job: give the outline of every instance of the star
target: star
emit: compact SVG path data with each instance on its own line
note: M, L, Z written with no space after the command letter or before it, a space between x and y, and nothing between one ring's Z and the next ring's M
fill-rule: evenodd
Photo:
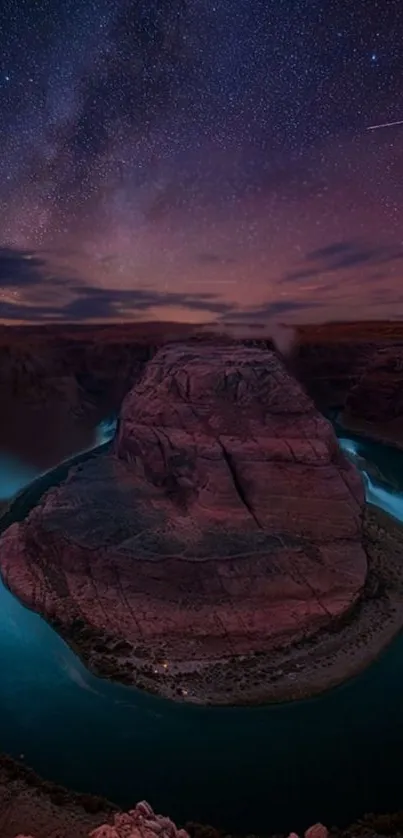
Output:
M283 316L337 319L357 307L370 317L402 312L403 260L393 256L394 235L401 236L403 160L403 135L398 124L403 96L403 0L315 0L293 0L291 16L288 0L135 0L41 0L36 3L4 1L0 6L0 245L34 253L40 264L28 278L41 303L48 279L66 273L64 317L112 316L120 300L129 308L128 297L119 296L136 282L154 290L153 314L171 306L192 316L247 316L253 305L267 310L268 293ZM383 254L383 238L390 242L392 256L378 270L374 254L378 243ZM11 281L22 286L20 312L29 284L14 270ZM136 312L148 317L151 295ZM324 251L325 259L311 264L310 254ZM102 253L102 273L93 257Z

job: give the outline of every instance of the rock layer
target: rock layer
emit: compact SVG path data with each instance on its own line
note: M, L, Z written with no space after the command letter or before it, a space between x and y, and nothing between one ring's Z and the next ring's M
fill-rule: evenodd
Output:
M403 427L403 345L391 348L385 347L375 352L366 368L359 379L350 390L347 396L345 406L345 413L353 418L378 423L400 421Z
M293 366L297 377L302 382L320 410L326 411L333 408L341 410L345 406L351 390L356 387L364 374L370 368L378 349L376 342L362 341L345 341L328 343L324 340L323 342L309 342L299 345L293 359Z

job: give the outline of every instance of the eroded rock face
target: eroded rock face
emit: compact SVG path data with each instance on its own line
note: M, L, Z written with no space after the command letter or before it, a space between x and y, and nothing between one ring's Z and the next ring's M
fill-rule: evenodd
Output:
M298 347L293 358L293 365L295 373L317 405L320 410L326 411L333 408L343 409L351 391L357 384L370 366L377 352L377 346L374 342L362 341L342 341L338 342L308 343Z
M378 340L366 341L345 340L317 343L313 342L300 345L294 355L292 362L295 373L319 408L325 412L331 409L339 410L339 420L347 427L395 441L403 443L403 345L401 341L386 341L382 334Z
M116 414L126 393L140 376L149 357L155 351L153 346L125 339L125 335L112 334L113 340L98 341L89 328L81 339L47 335L41 338L41 329L38 334L18 338L12 329L8 343L0 341L0 449L39 471L47 469L93 444L95 427L106 416Z
M359 475L338 449L333 430L273 352L239 346L177 344L162 348L148 364L144 375L124 400L113 454L99 456L70 472L67 482L49 491L21 524L13 524L0 540L0 569L9 587L27 604L50 618L67 637L83 628L81 644L87 659L99 668L103 642L115 643L115 661L124 653L123 669L101 668L103 672L150 686L152 679L158 691L174 693L178 678L206 667L202 699L234 701L231 690L220 699L215 665L248 655L263 654L301 640L348 613L360 595L367 575L367 557L361 542L363 491ZM244 686L252 701L258 688L252 681ZM187 697L188 687L178 692Z
M42 339L38 336L23 341L0 345L0 392L3 402L9 399L16 403L23 400L27 406L43 407L50 402L59 405L61 410L77 413L87 410L90 406L102 408L106 402L110 408L119 406L131 383L137 380L147 360L154 351L154 347L133 341L118 340L118 334L115 341L99 342L89 333L86 339L74 340L61 337Z
M374 355L358 381L350 390L346 399L345 409L346 415L366 421L381 423L401 420L403 425L403 346L387 347L378 350Z

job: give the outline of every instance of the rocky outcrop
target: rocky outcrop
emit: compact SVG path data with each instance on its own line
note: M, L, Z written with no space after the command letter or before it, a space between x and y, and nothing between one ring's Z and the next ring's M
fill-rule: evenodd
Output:
M187 344L169 345L157 353L123 403L114 450L70 471L67 481L48 492L23 522L12 525L0 540L0 568L6 583L24 602L47 617L76 646L95 670L177 698L202 701L231 702L267 700L278 668L274 655L334 626L355 608L367 581L367 554L362 541L363 488L357 472L338 449L333 430L273 352L239 346Z
M337 411L339 421L347 428L395 443L403 444L403 343L400 336L393 340L387 330L380 327L378 337L374 329L370 339L358 339L360 323L355 328L357 335L354 339L354 328L350 329L349 337L342 333L337 340L337 333L329 336L322 329L320 342L315 334L304 336L304 341L297 345L291 360L292 369L322 412Z
M129 341L123 333L121 341L117 330L113 340L99 343L88 328L87 336L75 339L47 334L42 340L40 333L19 340L15 337L0 345L0 449L38 471L45 470L93 444L95 426L106 416L115 414L119 410L123 397L140 375L154 348L135 340Z
M142 801L130 812L115 815L113 825L104 825L91 832L89 838L155 838L159 836L163 838L190 838L186 830L177 828L170 818L155 814L150 806L146 801ZM328 838L328 829L319 822L305 831L304 838ZM298 838L297 833L290 833L289 838Z
M89 833L102 824L113 823L114 815L120 810L104 799L88 794L78 794L52 782L43 780L25 765L0 754L0 838L15 838L22 835L31 835L35 838L87 838Z
M329 834L327 829L322 823L317 823L307 829L304 834L304 838L328 838L328 834Z
M115 815L113 825L104 825L91 832L89 838L157 838L189 838L188 833L183 829L178 829L170 818L155 814L150 806L145 800L136 805L135 809L131 810L127 813L120 813Z
M70 327L46 326L27 328L0 329L0 449L39 471L50 468L62 460L93 444L94 429L101 420L118 412L125 395L140 377L147 362L161 345L176 334L192 334L192 341L209 341L208 333L197 336L195 327L184 324L116 324L105 327Z
M61 802L57 808L43 798L42 809L39 799L29 798L29 790L25 790L25 796L17 791L19 795L19 805L3 825L2 838L60 838L190 838L185 829L177 828L175 824L169 817L156 814L146 801L141 801L129 812L118 812L110 815L109 820L102 822L102 815L98 816L98 825L94 826L85 810L71 803L65 808ZM18 823L31 823L32 835L13 830L13 822ZM2 812L0 808L0 824L2 821Z
M0 346L0 393L4 393L4 398L17 402L23 400L27 406L41 407L48 402L59 403L60 409L78 414L87 411L90 407L103 411L107 405L109 410L117 409L130 386L137 380L146 362L155 348L139 343L134 340L130 342L117 340L100 344L95 340L89 332L87 339L78 340L56 339L41 340L37 338L22 343L14 342Z
M377 352L377 345L373 342L362 341L340 342L327 342L322 343L312 342L303 343L296 348L292 360L292 366L296 376L301 382L320 410L325 412L332 409L344 409L349 393L358 383L371 364Z
M403 346L384 347L376 351L357 382L349 390L345 404L345 420L349 417L375 423L382 423L400 420L403 428Z
M217 830L212 827L199 824L189 824L189 833L183 829L178 829L169 818L154 814L150 806L145 802L141 802L129 813L116 815L113 824L104 824L93 831L85 834L85 838L111 838L155 838L160 835L166 838L173 836L180 836L186 838L202 838L232 838L225 833ZM343 829L333 827L330 831L321 823L317 823L307 829L303 834L305 838L357 838L383 838L386 834L398 838L403 835L402 828L402 812L389 815L369 815ZM80 838L77 829L73 827L73 831L68 833L63 830L52 833L59 838ZM49 838L49 833L40 833L26 835L18 834L14 838ZM295 832L290 832L287 838L299 838L299 834ZM270 824L268 823L264 836L270 836Z

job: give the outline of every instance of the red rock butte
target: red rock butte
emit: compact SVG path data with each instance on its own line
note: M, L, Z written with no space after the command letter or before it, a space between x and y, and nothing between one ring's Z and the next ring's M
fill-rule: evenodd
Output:
M77 621L115 641L130 643L132 652L124 664L138 683L139 659L175 671L189 671L203 661L213 663L252 653L266 653L309 637L351 611L367 580L367 556L362 539L363 488L358 473L339 450L334 432L275 352L240 345L196 344L189 342L166 345L146 365L142 376L123 401L117 435L111 449L70 470L67 481L48 491L22 523L14 523L0 538L0 567L7 585L24 602L58 625L65 636ZM94 642L84 656L95 665Z

